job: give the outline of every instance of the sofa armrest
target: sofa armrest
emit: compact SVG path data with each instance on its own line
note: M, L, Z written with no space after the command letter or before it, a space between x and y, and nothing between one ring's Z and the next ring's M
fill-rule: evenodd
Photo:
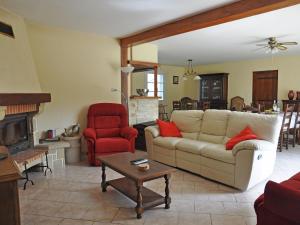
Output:
M300 191L287 186L284 183L280 184L277 183L272 181L269 181L266 185L264 195L264 207L268 210L272 212L272 213L281 217L283 217L298 224L300 223L300 203L299 205L300 199Z
M129 140L133 139L131 138L136 138L138 134L137 130L135 128L131 127L123 127L125 128L121 128L121 136Z
M151 133L153 137L154 138L159 136L160 134L159 127L156 125L152 126L149 126L145 128L145 131L147 131Z
M86 128L83 133L84 137L88 140L95 142L96 138L96 134L95 129L91 128Z
M243 141L235 145L232 151L232 153L235 157L237 153L242 150L248 150L257 151L255 150L269 151L276 150L276 145L268 141L263 140L259 140L255 139L253 140L249 140Z

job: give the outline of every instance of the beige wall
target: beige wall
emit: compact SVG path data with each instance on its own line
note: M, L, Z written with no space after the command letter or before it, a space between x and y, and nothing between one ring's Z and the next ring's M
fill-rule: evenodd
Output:
M135 46L132 49L132 60L139 61L150 62L157 63L158 61L158 48L155 44L145 43L147 44L143 44ZM128 90L129 96L132 95L137 95L136 90L138 88L146 88L146 73L142 72L137 72L139 73L134 73L127 75L129 76L128 83ZM131 59L130 56L130 49L128 52L128 59Z
M145 43L147 44L143 44L135 46L132 49L132 60L142 61L149 62L157 63L158 61L158 48L156 45L149 43ZM128 58L130 59L130 51L128 52L129 56Z
M167 110L170 116L170 114L172 110L172 102L175 100L180 100L184 95L184 81L182 80L182 76L184 72L184 67L176 66L164 65L160 65L160 69L163 75L164 73L165 89L165 100L164 102L167 106ZM179 83L180 84L173 84L173 76L180 76Z
M197 66L196 69L200 73L211 73L224 72L229 73L228 96L228 100L235 96L242 96L245 100L246 104L250 104L252 100L252 81L253 71L278 70L278 100L287 99L287 94L289 90L300 90L300 56L282 56L278 57L271 58L253 60L230 62L220 64L204 65ZM189 82L185 88L185 94L193 96L195 98L199 98L199 82L190 84Z
M120 88L120 48L116 39L90 34L55 28L46 27L28 23L28 28L29 38L40 81L41 87L43 92L50 92L52 97L52 102L45 105L43 112L38 116L38 127L40 131L50 129L48 128L60 129L79 122L82 128L85 128L88 105L99 102L120 102L120 94L116 92L110 92L111 87Z
M72 124L79 122L83 129L86 125L86 115L88 106L93 103L100 102L120 102L120 93L109 91L112 87L120 89L121 85L120 72L120 49L118 41L113 38L61 29L43 26L29 22L25 23L22 17L11 13L3 9L0 9L0 20L12 25L16 36L15 40L0 34L0 92L50 92L52 97L52 102L45 104L41 112L38 116L38 129L41 131L53 128L59 131ZM152 44L145 44L134 47L133 52L134 60L154 62L157 62L157 47Z
M4 93L23 92L41 92L40 86L32 56L30 47L28 39L26 27L23 19L20 17L1 8L0 9L0 21L12 25L15 36L15 38L11 38L0 33L0 92Z
M148 88L146 86L146 76L147 72L138 72L136 73L132 73L131 76L131 91L130 95L138 95L136 91L136 89L144 89Z

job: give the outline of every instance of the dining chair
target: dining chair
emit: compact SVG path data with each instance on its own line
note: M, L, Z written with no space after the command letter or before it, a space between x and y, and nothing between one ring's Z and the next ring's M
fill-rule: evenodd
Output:
M239 96L234 96L236 97L231 98L230 110L235 111L243 111L245 107L245 105L244 98L243 98Z
M297 140L297 144L300 144L299 141L300 143L300 105L295 106L297 107L297 111L294 119L294 126L290 133L291 134L293 135L292 144L294 148Z
M185 110L189 110L192 106L192 99L188 97L184 97L180 99L181 107L181 109Z
M179 101L173 101L172 106L173 104L173 111L176 110L181 110L181 102Z
M204 111L208 109L210 109L210 102L208 101L206 101L202 103L202 110Z
M165 104L159 104L159 119L161 120L168 121L169 119L168 115L167 110L166 111L167 105Z
M281 153L283 144L285 144L286 149L288 149L289 136L289 132L290 126L291 121L295 106L295 104L287 104L286 108L284 112L281 129L280 133L279 146L279 150Z

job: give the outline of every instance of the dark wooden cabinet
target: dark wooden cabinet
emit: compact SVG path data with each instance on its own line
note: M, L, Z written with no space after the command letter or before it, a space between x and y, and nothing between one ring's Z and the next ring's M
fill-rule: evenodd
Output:
M228 73L218 73L214 74L206 74L198 75L201 77L200 84L200 102L209 102L210 104L210 108L215 109L227 109L227 105L228 85Z
M5 159L0 160L0 225L20 225L20 212L19 199L18 186L17 182L21 177L19 170L10 155ZM0 153L8 153L8 150L4 146L0 146Z
M146 122L138 124L133 125L134 128L137 129L138 133L138 135L135 141L135 147L138 151L139 150L147 151L146 146L145 133L144 129L148 126L156 125L156 122L154 121L149 121L151 122Z

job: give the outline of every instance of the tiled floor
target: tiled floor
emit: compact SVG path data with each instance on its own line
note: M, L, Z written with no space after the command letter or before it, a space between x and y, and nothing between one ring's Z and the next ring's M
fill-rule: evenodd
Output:
M28 185L27 190L23 191L21 187L22 181L20 183L20 194L22 221L22 225L84 225L133 224L155 225L158 224L175 225L180 224L188 225L192 224L203 225L252 225L256 224L255 213L253 209L253 202L263 191L265 183L260 184L246 192L242 192L195 175L179 170L173 176L171 180L171 196L172 198L171 209L166 210L161 206L154 209L145 211L141 220L136 219L134 210L135 204L109 186L107 193L100 192L101 168L97 167L90 167L85 164L77 165L67 166L63 169L59 168L55 168L53 174L45 177L40 173L36 173L32 174L36 183L34 186ZM298 149L292 149L277 154L277 158L275 170L270 180L281 181L288 178L292 175L300 170L300 148ZM157 192L164 193L164 180L156 180L145 184L149 187ZM108 170L107 178L111 179L121 176L115 172Z

